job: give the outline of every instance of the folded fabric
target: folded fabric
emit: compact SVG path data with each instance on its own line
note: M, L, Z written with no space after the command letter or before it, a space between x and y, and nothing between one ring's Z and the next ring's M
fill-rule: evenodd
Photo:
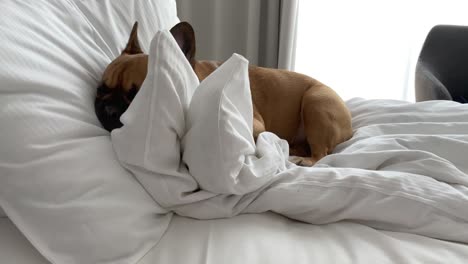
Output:
M137 179L157 203L167 208L199 199L206 199L204 194L199 198L191 196L199 188L196 180L189 174L185 165L181 161L181 145L180 141L186 131L186 123L185 119L191 98L199 82L193 70L170 32L166 31L158 31L151 42L149 51L148 74L141 88L127 110L121 118L124 127L112 131L111 135L114 149L122 165L132 172Z
M181 147L181 142L187 131L187 127L194 123L188 120L189 105L196 88L203 92L203 86L209 87L211 80L216 81L217 79L209 78L206 83L199 87L199 82L192 68L169 31L161 31L156 33L150 45L148 74L141 88L128 109L121 118L124 127L112 131L111 135L114 149L122 165L134 174L136 178L158 204L181 215L196 217L197 214L213 217L225 217L237 214L247 205L248 199L242 199L241 195L222 194L200 188L199 182L194 178L181 158L185 145ZM246 72L247 62L239 56L234 56L231 63L220 69L221 71L234 69L228 65L244 65L243 72ZM240 80L246 83L244 74L239 74ZM199 156L206 154L213 155L202 151ZM195 142L201 138L194 137ZM226 207L225 202L232 205ZM239 157L243 155L232 153ZM269 175L275 175L275 170ZM281 156L285 155L281 149ZM214 118L218 118L217 113Z
M457 103L446 101L434 101L414 104L400 101L354 99L347 103L352 113L355 133L352 139L338 146L335 153L324 158L314 168L298 168L283 172L276 186L265 191L246 211L251 212L259 212L267 208L292 218L311 223L321 224L342 220L351 220L377 228L418 234L443 239L464 242L468 242L468 167L465 156L468 151L468 107Z
M248 74L248 61L240 55L235 54L205 79L197 89L191 101L187 119L187 133L183 140L184 149L183 158L189 169L191 176L196 179L202 189L215 193L240 195L249 193L260 188L270 181L280 171L285 169L285 161L288 156L288 146L286 141L279 140L275 145L263 144L263 137L259 140L257 148L253 136L253 111Z

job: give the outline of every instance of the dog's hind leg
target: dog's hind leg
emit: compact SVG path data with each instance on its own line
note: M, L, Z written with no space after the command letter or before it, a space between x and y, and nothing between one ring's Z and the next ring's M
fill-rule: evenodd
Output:
M266 130L263 118L262 117L254 106L253 112L253 135L256 143L258 137L260 133L265 132Z
M350 114L344 103L337 94L325 85L320 84L311 87L305 92L302 101L302 117L304 124L304 130L307 141L310 147L311 157L303 158L300 165L307 166L311 166L328 154L330 154L337 145L349 139L352 135L351 119Z

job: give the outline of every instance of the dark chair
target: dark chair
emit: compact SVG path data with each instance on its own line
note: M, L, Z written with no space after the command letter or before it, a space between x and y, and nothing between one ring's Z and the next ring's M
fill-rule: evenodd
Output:
M415 86L416 101L435 100L451 100L463 103L468 103L468 26L438 25L431 29L427 36L416 65Z

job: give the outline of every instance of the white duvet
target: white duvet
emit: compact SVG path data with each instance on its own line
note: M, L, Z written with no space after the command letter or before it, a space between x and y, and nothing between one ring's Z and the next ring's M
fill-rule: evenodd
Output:
M346 219L380 229L412 233L435 238L468 243L468 106L448 101L432 101L414 104L400 101L354 99L346 102L353 116L354 137L337 147L332 155L328 155L311 168L297 167L288 161L288 144L269 132L261 134L255 145L251 134L252 110L247 71L248 62L236 54L199 85L193 72L168 32L159 32L151 44L149 74L135 100L122 118L125 127L112 132L114 148L122 164L133 173L140 183L158 204L181 215L201 219L229 217L239 214L272 211L290 218L313 224L324 224Z

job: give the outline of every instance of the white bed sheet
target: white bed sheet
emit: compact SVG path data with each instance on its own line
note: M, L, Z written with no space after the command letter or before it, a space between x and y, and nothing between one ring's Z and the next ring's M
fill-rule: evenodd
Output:
M31 244L21 233L15 226L8 218L0 218L0 263L5 264L13 263L24 264L45 264L49 263Z
M169 228L160 243L141 260L139 264L180 263L204 263L208 264L225 263L343 263L465 263L468 258L468 245L443 241L415 235L393 232L380 231L358 224L343 222L318 226L297 222L272 213L263 214L247 214L228 219L208 220L196 220L178 216L174 217ZM9 219L0 219L0 263L44 264L48 263L19 232Z

